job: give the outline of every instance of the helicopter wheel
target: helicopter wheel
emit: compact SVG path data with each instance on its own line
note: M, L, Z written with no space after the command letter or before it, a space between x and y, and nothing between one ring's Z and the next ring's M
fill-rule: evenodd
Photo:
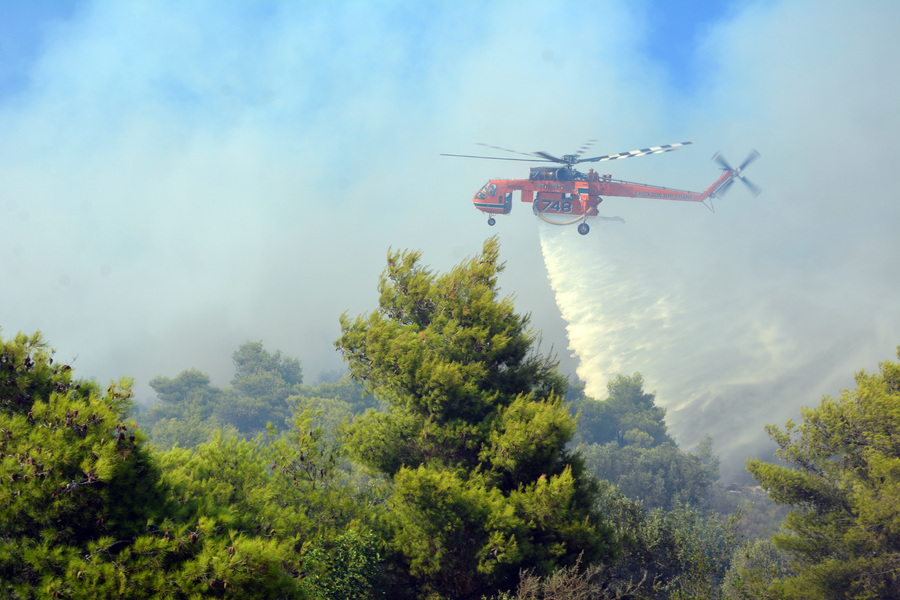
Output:
M587 235L590 230L590 228L588 224L583 222L577 228L578 233L582 235Z
M488 221L487 222L489 226L493 226L496 224L496 220L492 217L489 217Z

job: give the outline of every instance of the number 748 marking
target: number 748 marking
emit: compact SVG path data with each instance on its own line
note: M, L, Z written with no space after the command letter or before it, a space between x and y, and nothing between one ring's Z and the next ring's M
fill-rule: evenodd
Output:
M558 200L554 201L548 200L541 200L542 204L541 212L551 211L559 213L572 213L572 202L567 200L563 201Z

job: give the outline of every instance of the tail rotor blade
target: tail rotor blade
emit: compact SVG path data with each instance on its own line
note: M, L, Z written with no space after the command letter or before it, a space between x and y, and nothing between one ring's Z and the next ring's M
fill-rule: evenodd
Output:
M756 150L752 150L752 151L745 160L738 168L738 171L742 171L759 157L760 155Z
M727 179L714 194L718 197L723 197L733 184L735 179L740 179L754 197L759 195L762 190L751 181L743 176L742 172L761 155L756 150L752 150L740 166L735 169L726 161L718 151L713 157L712 160L719 164L722 169L727 172L723 176L727 176Z
M729 164L721 155L718 151L713 157L712 160L716 162L724 169L728 171L733 171L732 167Z
M762 190L748 179L742 176L741 175L740 179L748 189L754 197L758 196Z
M715 194L717 197L722 198L726 195L727 191L730 189L734 182L734 177L728 179Z

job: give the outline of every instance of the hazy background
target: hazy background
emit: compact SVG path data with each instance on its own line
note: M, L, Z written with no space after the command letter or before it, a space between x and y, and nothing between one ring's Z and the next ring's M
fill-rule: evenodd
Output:
M674 434L687 447L709 432L726 462L726 477L739 477L744 455L769 452L761 425L797 416L799 408L852 385L852 372L894 357L900 338L900 204L895 183L900 97L900 4L893 2L257 2L89 2L35 3L0 0L0 324L6 337L39 329L78 373L104 381L131 374L141 401L153 400L148 380L196 366L224 386L232 376L230 353L250 339L301 359L308 382L342 367L334 347L341 312L363 313L377 306L376 283L389 247L422 249L425 261L440 271L477 252L486 237L497 232L508 268L500 283L559 353L567 372L577 372L600 398L609 374L640 371L668 411ZM735 165L754 147L763 155L746 173L765 192L754 199L738 183L712 213L694 204L609 198L601 208L627 223L596 223L589 236L541 224L521 202L492 229L471 205L472 194L491 177L526 177L528 164L446 158L439 153L482 154L478 141L523 151L572 152L588 139L597 139L596 155L691 139L697 144L675 152L600 165L618 178L702 191L720 174L710 157L719 149Z

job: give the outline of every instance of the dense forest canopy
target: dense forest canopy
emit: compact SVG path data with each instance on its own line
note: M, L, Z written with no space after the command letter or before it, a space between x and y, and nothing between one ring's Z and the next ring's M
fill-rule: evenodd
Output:
M855 387L802 412L802 423L768 427L781 462L752 459L748 466L761 488L726 487L719 479L713 439L683 450L666 430L665 413L638 373L613 377L605 399L590 398L558 373L554 357L539 354L528 319L498 292L499 245L491 238L480 253L440 275L422 264L419 252L391 252L379 285L379 304L369 314L342 317L338 347L350 369L345 378L313 386L304 383L300 361L251 340L233 352L233 380L221 389L196 368L152 380L158 404L139 412L127 378L106 386L76 377L70 365L59 363L39 333L0 340L0 595L13 598L244 597L289 598L560 598L684 599L689 598L896 598L900 592L900 538L896 500L900 486L900 366L886 360L877 374L858 373Z

